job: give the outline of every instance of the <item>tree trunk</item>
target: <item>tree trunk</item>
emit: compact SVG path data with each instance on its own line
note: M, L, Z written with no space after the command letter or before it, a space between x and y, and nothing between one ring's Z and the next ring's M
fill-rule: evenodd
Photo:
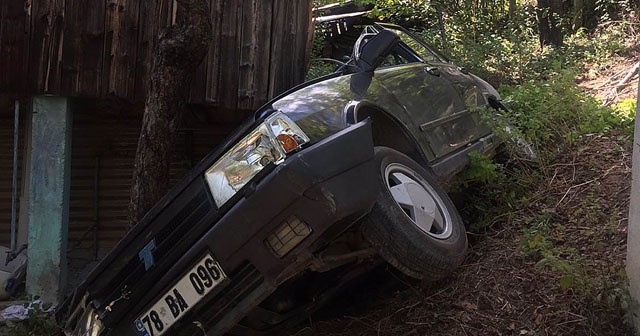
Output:
M562 46L563 42L563 33L560 24L559 19L562 13L562 0L538 0L536 11L536 15L538 23L539 32L541 47L547 45Z
M129 207L129 226L135 225L144 215L168 190L170 181L169 167L176 137L178 115L187 99L192 75L207 53L212 33L209 8L207 0L176 0L180 7L179 16L175 25L167 29L160 34L154 56L150 82L147 93L141 131L136 152L135 165L131 189Z
M438 2L433 2L434 7L438 15L438 24L440 32L440 36L442 41L442 49L444 52L448 52L448 45L447 40L445 23L442 9L442 5Z
M516 0L509 0L508 15L510 19L514 19L515 12L517 5Z

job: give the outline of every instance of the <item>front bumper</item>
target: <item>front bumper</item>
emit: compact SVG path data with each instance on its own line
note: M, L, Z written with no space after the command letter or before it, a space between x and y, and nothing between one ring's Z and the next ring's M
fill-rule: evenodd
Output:
M136 259L124 246L120 254L107 259L109 265L99 265L83 288L87 291L109 335L140 335L133 325L136 318L156 301L206 253L210 253L220 264L230 279L206 296L172 327L170 334L190 334L198 332L192 321L204 323L209 334L221 334L233 327L238 321L277 288L279 284L303 270L309 265L312 255L352 223L346 219L356 218L368 212L375 200L376 190L373 162L373 145L369 120L350 127L292 156L253 183L249 183L227 209L216 209L208 190L203 194L206 185L200 173L174 200L159 203L169 212L156 211L159 215L149 221L145 230L136 232L137 237L123 240L140 247L150 239L158 240L158 254L162 256L150 270L143 270L136 260L117 261L122 258ZM310 226L310 233L282 257L266 242L292 217ZM127 299L116 300L124 285L127 289ZM185 229L164 234L172 224ZM109 275L111 281L101 280L100 274ZM191 195L196 202L183 195ZM175 224L175 218L180 218L179 224ZM119 271L109 271L110 267Z

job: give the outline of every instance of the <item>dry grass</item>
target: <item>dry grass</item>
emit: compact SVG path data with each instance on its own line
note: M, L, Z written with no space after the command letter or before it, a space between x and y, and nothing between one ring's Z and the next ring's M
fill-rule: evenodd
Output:
M470 234L471 250L465 264L452 276L438 283L416 283L398 276L393 271L379 271L332 306L289 333L296 335L623 335L631 335L623 307L627 302L624 269L630 184L631 147L629 138L622 135L594 136L583 137L562 152L554 162L540 172L544 177L529 199L529 204L508 215L498 216L487 232Z

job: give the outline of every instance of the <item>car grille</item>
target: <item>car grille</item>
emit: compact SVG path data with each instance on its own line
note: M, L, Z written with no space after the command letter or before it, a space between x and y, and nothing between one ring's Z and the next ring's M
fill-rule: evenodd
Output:
M129 300L121 300L113 307L112 313L106 313L103 317L103 322L108 325L110 321L116 322L126 311L131 310L154 285L185 252L192 247L193 241L210 227L211 221L202 221L212 212L213 208L204 188L200 188L188 195L190 199L179 210L174 209L172 218L168 219L163 227L154 227L158 232L146 235L151 239L155 239L156 248L152 253L156 264L147 271L143 262L138 258L137 251L131 251L128 258L123 258L126 263L117 273L106 275L110 279L107 286L103 287L99 286L100 292L92 293L98 308L104 308L123 294L123 288L130 294ZM158 217L163 216L161 212Z
M191 321L199 321L205 325L205 330L214 334L217 329L216 324L220 323L231 310L237 308L241 308L242 301L250 296L252 292L258 288L264 282L264 278L258 270L252 264L245 262L242 266L229 275L230 283L219 293L212 298L208 300L205 307L196 311L190 318L185 318L181 327L175 328L175 330L180 330L178 335L196 335L198 331Z

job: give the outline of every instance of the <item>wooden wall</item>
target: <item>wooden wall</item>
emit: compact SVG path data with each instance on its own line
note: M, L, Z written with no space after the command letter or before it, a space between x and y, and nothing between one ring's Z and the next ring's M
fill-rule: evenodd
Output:
M66 96L99 97L113 96L140 101L144 99L155 40L162 28L171 24L176 14L175 0L1 0L0 5L0 93L35 94L47 93ZM238 109L251 110L257 108L273 96L302 81L304 77L309 30L311 26L311 0L210 0L214 34L206 59L197 70L191 90L191 102L209 104L233 110Z

